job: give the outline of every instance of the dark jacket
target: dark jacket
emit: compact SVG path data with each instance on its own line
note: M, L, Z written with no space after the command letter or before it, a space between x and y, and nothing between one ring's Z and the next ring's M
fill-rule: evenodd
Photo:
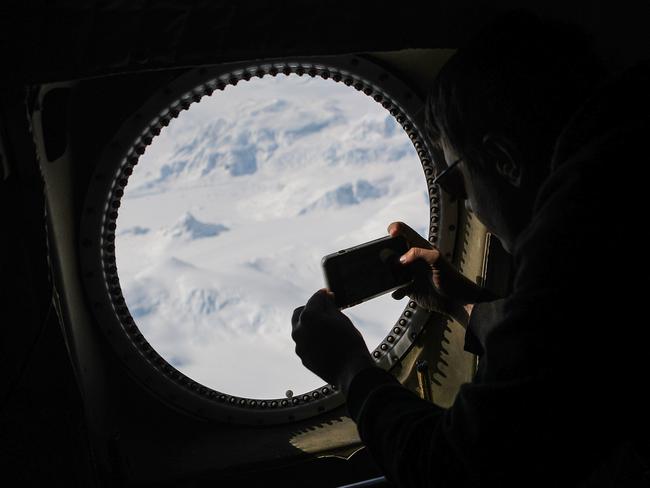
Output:
M357 423L360 436L390 480L401 486L650 486L650 472L647 464L650 350L646 304L647 254L650 250L644 197L650 194L650 185L646 184L650 158L647 147L650 140L650 70L645 62L604 86L574 115L557 142L550 176L539 190L531 223L519 237L513 251L515 278L511 295L498 303L477 305L469 325L467 341L480 356L478 372L472 382L462 386L452 407L445 410L423 400L404 388L389 374L375 367L362 371L351 383L347 407Z

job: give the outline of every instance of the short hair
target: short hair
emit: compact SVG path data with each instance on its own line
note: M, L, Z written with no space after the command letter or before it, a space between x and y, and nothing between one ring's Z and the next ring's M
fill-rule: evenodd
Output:
M425 126L434 143L443 135L461 156L468 151L480 151L482 140L487 133L494 132L508 136L524 149L533 146L537 160L541 157L549 161L556 140L562 128L606 73L591 45L590 39L578 27L554 21L544 21L528 12L515 12L504 16L491 23L465 46L460 48L441 69L429 92L425 108ZM523 164L540 164L532 161Z

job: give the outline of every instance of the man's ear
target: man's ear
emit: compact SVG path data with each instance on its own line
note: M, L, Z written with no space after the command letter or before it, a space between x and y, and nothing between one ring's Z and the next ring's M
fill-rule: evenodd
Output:
M502 136L492 133L487 133L482 140L484 154L486 154L491 161L497 173L513 187L518 188L521 186L522 172L518 150L510 140Z

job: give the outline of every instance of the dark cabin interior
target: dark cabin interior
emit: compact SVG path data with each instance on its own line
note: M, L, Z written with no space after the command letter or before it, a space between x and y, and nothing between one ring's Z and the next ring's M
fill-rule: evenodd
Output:
M342 406L270 423L208 418L203 412L180 408L174 399L162 399L133 374L96 319L102 312L86 289L82 258L84 237L82 224L88 190L102 155L117 133L151 96L190 73L206 76L226 65L281 63L294 60L345 59L371 60L422 99L429 81L446 58L488 20L521 4L511 1L372 3L330 2L122 1L42 1L4 3L0 10L0 46L4 67L0 83L0 190L2 305L2 399L0 422L0 456L5 486L213 486L340 486L383 476L366 451L357 443ZM647 17L640 2L537 2L527 5L535 13L580 24L590 34L604 59L616 69L648 56ZM503 287L504 274L493 270L483 277Z

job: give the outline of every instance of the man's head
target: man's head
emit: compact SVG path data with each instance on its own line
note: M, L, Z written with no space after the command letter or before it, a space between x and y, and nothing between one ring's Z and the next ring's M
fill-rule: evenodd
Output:
M540 185L547 175L554 146L561 129L605 74L584 36L576 28L556 23L544 22L529 14L515 13L502 18L490 25L451 58L440 72L428 96L426 108L427 127L438 151L438 160L444 159L448 165L458 159L462 159L455 172L450 174L443 188L462 198L464 190L472 209L489 230L500 237L506 248L511 248L517 236L529 222L535 197Z

